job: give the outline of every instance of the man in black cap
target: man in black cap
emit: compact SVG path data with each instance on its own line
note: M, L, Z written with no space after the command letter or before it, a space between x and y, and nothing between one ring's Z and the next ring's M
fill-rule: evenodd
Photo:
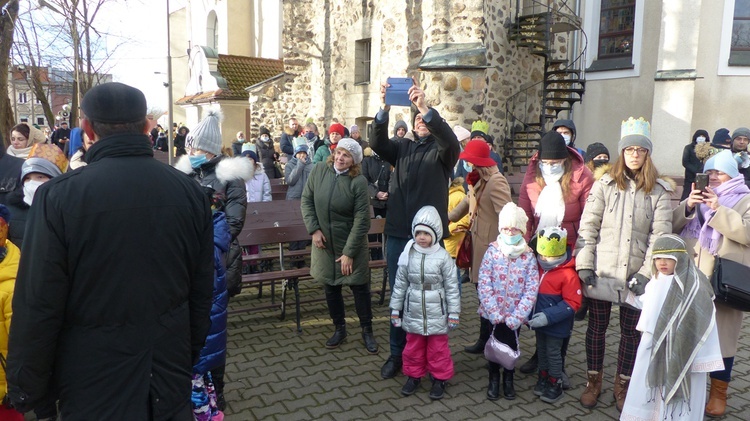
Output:
M192 420L190 400L192 367L198 356L208 331L213 284L213 231L209 199L196 182L154 159L147 133L146 102L143 92L121 83L109 83L93 87L82 100L83 130L97 142L85 153L86 167L59 176L39 187L30 210L13 303L13 328L10 335L7 362L8 396L17 409L26 411L57 397L62 419L133 420Z
M52 134L50 139L51 143L55 144L63 151L69 139L71 130L70 130L66 121L62 121L59 128L56 129Z

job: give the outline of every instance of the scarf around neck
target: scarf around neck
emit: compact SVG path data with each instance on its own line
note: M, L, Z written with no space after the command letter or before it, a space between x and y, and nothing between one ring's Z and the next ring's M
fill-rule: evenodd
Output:
M413 248L417 251L423 254L432 254L438 251L441 248L438 242L427 248L422 247L417 244L413 239L410 239L405 246L403 251L400 255L397 263L400 267L408 264L410 250Z
M504 243L499 234L496 240L496 242L500 251L506 256L513 259L518 257L525 252L528 247L526 241L522 238L517 244L513 245L508 245Z
M660 394L667 407L684 401L690 406L690 387L703 387L703 385L691 385L690 370L696 356L707 339L712 328L713 314L713 293L707 278L698 270L690 257L684 252L678 259L674 275L657 275L656 282L672 280L665 299L658 315L650 315L658 318L653 333L653 340L647 372L647 386ZM703 401L694 404L703 405Z
M534 211L535 216L539 219L536 231L537 233L541 229L549 227L560 227L563 221L565 212L565 206L562 189L560 181L562 174L555 176L544 176L545 186L539 194Z
M701 212L703 223L701 226L700 218L696 217L689 222L682 231L681 236L691 238L697 238L701 246L715 256L718 251L719 241L723 235L708 225L713 212L709 207L699 204L694 212ZM717 195L719 205L731 208L735 205L746 195L750 193L750 189L745 185L744 176L741 174L736 177L720 185L713 189Z

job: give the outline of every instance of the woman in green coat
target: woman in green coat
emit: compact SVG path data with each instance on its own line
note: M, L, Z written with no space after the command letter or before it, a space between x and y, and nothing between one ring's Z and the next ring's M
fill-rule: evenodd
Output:
M378 345L372 332L372 314L368 263L369 259L367 236L370 224L369 213L369 197L366 178L361 173L362 149L354 139L346 138L339 141L333 153L324 164L315 165L302 192L301 208L305 225L312 238L311 275L324 285L327 304L335 329L333 336L326 342L326 348L335 349L346 339L345 310L342 292L342 285L348 285L352 291L366 349L371 354L378 353Z

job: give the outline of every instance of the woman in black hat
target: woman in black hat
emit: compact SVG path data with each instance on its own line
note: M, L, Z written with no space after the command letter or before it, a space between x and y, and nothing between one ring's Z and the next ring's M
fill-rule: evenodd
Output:
M703 166L703 162L696 154L696 146L698 145L709 144L710 140L709 134L706 130L700 129L693 134L691 142L684 147L682 158L682 164L685 169L684 176L684 184L680 201L685 200L689 195L692 189L692 183L694 183L697 173L702 172Z

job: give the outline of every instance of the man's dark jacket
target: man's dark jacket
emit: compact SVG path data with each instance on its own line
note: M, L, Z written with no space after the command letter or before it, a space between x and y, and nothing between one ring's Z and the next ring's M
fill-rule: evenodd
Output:
M7 373L11 401L27 409L46 399L59 397L61 415L64 420L168 420L189 409L191 393L191 371L203 345L209 326L213 284L213 228L208 198L192 179L155 159L147 135L116 135L99 140L86 153L87 166L50 180L39 188L30 211L13 302L13 322L10 334Z
M60 143L60 140L64 138L69 140L70 138L71 129L69 128L63 129L65 128L57 128L52 134L50 138L51 143L52 143L63 149L65 145Z
M449 125L433 108L423 118L431 134L422 141L412 141L405 138L394 142L388 139L388 114L381 110L375 118L371 148L379 155L394 166L394 171L391 177L388 202L388 215L398 215L398 217L386 217L385 235L406 238L410 237L412 221L417 211L424 206L431 205L437 209L442 221L444 237L449 236L447 211L449 178L458 159L460 148L459 142Z

